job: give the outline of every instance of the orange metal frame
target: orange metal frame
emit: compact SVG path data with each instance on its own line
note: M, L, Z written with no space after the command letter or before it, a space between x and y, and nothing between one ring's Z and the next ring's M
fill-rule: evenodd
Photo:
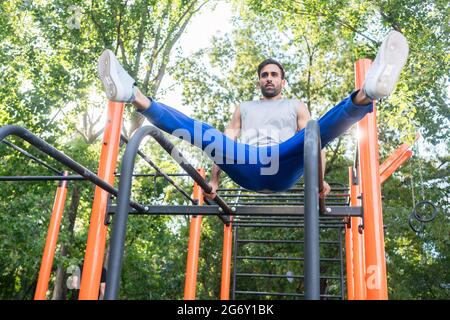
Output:
M105 217L109 193L97 186L95 191L85 256L84 261L79 298L81 300L97 300L99 295L100 281L106 241L107 228L105 224ZM124 107L124 103L120 103L109 101L107 111L107 122L104 133L99 165L98 172L99 177L112 185L114 184L114 174L117 162L122 124Z
M394 151L394 153L387 159L385 161L380 167L380 183L385 182L392 174L394 172L407 160L412 157L413 153L409 149L411 146L405 142L404 144ZM416 142L420 138L420 134L417 132L415 140Z
M51 217L48 229L46 242L43 253L41 265L39 273L37 285L35 293L34 300L46 300L46 292L47 294L49 280L53 264L55 250L59 233L61 221L63 214L67 191L67 181L61 181L57 189ZM67 176L69 172L65 171L63 175Z
M195 300L196 294L197 277L198 267L199 250L200 246L201 231L202 215L192 216L190 226L190 234L188 246L187 264L186 269L186 274L184 296L184 300ZM202 190L200 186L196 183L194 183L193 198L198 201L198 205L204 205L204 200ZM202 168L196 169L204 179L206 177L205 170Z
M362 120L358 122L359 138L359 159L362 195L362 199L364 214L364 242L365 258L367 299L384 300L388 298L387 291L387 284L385 252L381 197L381 187L379 171L378 150L378 139L376 121L376 107L374 103L374 108L373 112L366 115ZM372 63L370 59L361 59L356 62L356 87L361 88L366 74Z

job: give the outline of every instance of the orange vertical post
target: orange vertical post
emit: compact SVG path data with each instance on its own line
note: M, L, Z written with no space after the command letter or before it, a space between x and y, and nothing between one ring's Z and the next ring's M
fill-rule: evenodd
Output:
M184 297L185 300L195 300L196 294L197 277L199 253L201 233L201 229L202 217L201 215L191 216L190 230L190 234L188 246L188 250L186 272L185 284ZM196 183L194 183L193 198L198 201L198 205L204 205L204 200L201 187ZM196 169L204 179L206 177L205 170L202 168Z
M353 251L352 228L351 230L352 223L350 216L348 219L349 225L346 225L345 232L346 254L346 274L347 282L346 280L347 286L347 300L355 300L354 285L354 276L353 255ZM349 167L349 179L350 193L350 197L352 197L353 184L352 173L352 167Z
M229 300L230 284L231 270L232 248L232 226L233 216L230 216L230 225L224 225L223 253L222 258L222 272L221 287L220 300Z
M106 240L107 228L105 224L105 217L109 193L97 186L95 191L87 243L84 261L79 298L81 300L97 300L99 295L99 290ZM98 176L110 184L114 185L114 174L117 162L122 124L124 107L124 103L108 101L107 114L107 122L105 127L98 171Z
M354 296L354 300L366 300L367 297L366 292L365 269L364 250L364 235L361 229L361 233L358 225L362 225L362 219L359 217L351 217L350 221L351 223L352 244L353 274ZM356 181L356 183L351 183L350 196L350 206L361 206L361 201L357 198L360 194L360 188L359 181ZM358 177L360 176L358 173Z
M364 218L364 244L365 252L366 274L367 299L376 300L384 300L388 298L387 293L387 282L384 240L380 184L378 150L378 143L376 121L376 110L375 103L373 112L368 114L358 123L359 137L359 162L361 170L361 183L363 200ZM356 82L357 88L361 88L366 74L371 64L371 60L367 59L361 59L356 62L355 68L356 70Z
M46 241L43 253L41 265L39 273L37 285L34 297L34 300L46 300L46 294L48 289L48 285L54 258L55 251L61 223L67 192L67 180L62 180L59 184L56 194L52 211L52 213L48 229ZM69 172L65 171L63 175L67 176Z

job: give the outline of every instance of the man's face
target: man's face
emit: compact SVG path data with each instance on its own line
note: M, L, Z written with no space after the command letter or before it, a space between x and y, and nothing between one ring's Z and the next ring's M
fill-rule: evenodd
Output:
M269 64L264 66L261 71L259 77L259 83L261 90L263 96L267 98L272 98L278 96L285 85L285 79L282 79L282 71L277 65L273 64Z

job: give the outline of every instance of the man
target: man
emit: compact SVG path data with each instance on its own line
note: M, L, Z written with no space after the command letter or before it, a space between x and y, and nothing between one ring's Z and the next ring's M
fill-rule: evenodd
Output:
M281 92L285 85L285 71L280 63L272 59L265 60L258 66L258 81L262 96L260 100L245 102L236 107L230 123L223 134L206 124L194 120L174 109L145 96L135 85L135 81L127 74L110 50L105 50L99 58L98 71L108 98L113 101L130 102L156 126L201 148L216 163L213 167L210 182L213 191L208 196L214 199L219 185L219 174L222 169L237 183L247 189L259 192L274 192L286 190L294 184L303 175L303 153L304 131L310 115L304 103L295 99L284 99ZM392 31L383 42L372 66L366 76L363 89L355 92L328 111L319 121L321 133L322 148L332 140L339 136L373 109L372 101L383 98L391 94L395 87L408 55L408 45L406 39L398 32ZM325 183L321 196L325 196L330 190L329 184ZM325 155L322 150L323 168L325 167ZM237 137L241 137L241 143L236 142Z

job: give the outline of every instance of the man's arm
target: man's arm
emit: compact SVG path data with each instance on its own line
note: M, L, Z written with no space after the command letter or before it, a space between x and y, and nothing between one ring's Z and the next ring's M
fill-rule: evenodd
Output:
M236 140L240 133L241 127L241 119L240 108L238 104L234 112L231 120L227 127L224 131L224 135L228 137L233 140ZM221 169L215 164L213 164L211 174L210 184L213 190L208 196L211 198L215 197L217 190L219 186Z
M310 114L305 104L306 103L300 102L300 104L297 110L297 131L299 131L305 128L307 124L307 122L312 119L311 118ZM326 155L325 150L321 150L322 168L322 176L324 179L326 164ZM328 183L324 181L324 189L321 195L325 196L326 195L330 192L331 188L329 187Z

